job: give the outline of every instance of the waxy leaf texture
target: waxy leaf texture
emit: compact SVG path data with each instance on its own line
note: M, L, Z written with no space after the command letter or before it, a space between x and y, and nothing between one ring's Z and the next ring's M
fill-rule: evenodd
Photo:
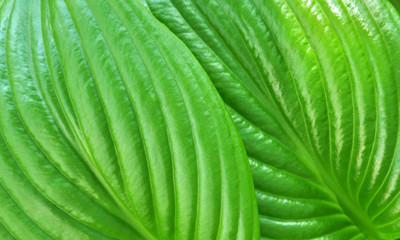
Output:
M400 238L400 18L398 0L0 0L0 240L85 239L230 240L275 239L394 240Z
M400 194L399 123L400 38L400 21L399 14L388 1L326 0L307 1L289 0L217 1L148 1L148 9L186 43L206 70L228 107L244 142L252 170L260 214L261 236L267 239L395 239L400 237Z

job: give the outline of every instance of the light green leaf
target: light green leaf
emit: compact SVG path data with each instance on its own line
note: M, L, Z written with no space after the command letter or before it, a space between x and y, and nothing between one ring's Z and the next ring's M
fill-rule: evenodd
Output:
M206 73L187 47L163 25L159 23L139 1L109 0L69 0L65 1L35 0L4 0L0 4L0 239L7 239L247 239L259 239L259 224L254 188L244 147L227 109Z
M400 16L388 0L212 0L203 1L182 0L146 0L148 7L157 18L171 29L190 49L208 73L229 109L244 142L252 169L259 209L262 239L393 239L400 238L400 173L399 142Z

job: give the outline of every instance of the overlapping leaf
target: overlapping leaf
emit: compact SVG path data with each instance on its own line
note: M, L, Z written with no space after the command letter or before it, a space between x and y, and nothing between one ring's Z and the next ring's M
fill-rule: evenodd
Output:
M211 1L173 0L167 1L147 0L147 6L159 20L165 24L186 43L208 73L227 105L243 139L252 168L259 208L262 237L266 239L395 239L400 237L400 187L399 182L400 164L398 139L399 135L400 17L388 0L271 0Z
M0 196L0 239L257 239L259 228L254 197L254 186L257 199L262 239L395 239L400 237L400 176L399 142L400 18L396 1L382 0L148 0L69 0L61 1L39 0L2 0L0 4ZM254 183L251 179L247 160L251 167ZM240 140L231 118L240 132ZM225 103L221 101L209 78ZM158 22L150 12L170 29ZM248 156L244 154L243 140Z
M153 17L139 1L76 0L58 1L36 0L5 0L0 3L0 199L0 239L220 239L258 239L259 227L253 184L248 163L242 142L227 109L201 66L183 43Z

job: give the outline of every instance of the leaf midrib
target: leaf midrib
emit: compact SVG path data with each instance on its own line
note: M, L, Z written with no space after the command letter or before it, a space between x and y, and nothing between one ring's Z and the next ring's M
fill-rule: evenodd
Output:
M310 168L317 178L322 186L328 190L332 195L337 204L343 212L354 224L360 231L362 233L367 236L372 237L376 239L380 239L378 232L369 217L359 204L350 197L348 195L344 189L340 185L336 179L321 165L319 158L310 152L299 139L295 139L296 148L295 152L299 158Z
M322 185L336 202L335 202L343 212L354 224L364 235L372 237L376 239L380 239L378 232L369 217L357 202L347 195L346 191L342 188L336 178L331 175L321 164L321 162L315 152L307 148L306 143L302 141L297 133L292 129L287 121L281 121L282 128L291 139L295 147L293 151L296 155L311 171L317 179L318 183ZM279 114L278 116L282 119L286 119L279 115L282 114L279 110Z
M380 239L378 232L369 217L358 203L350 197L348 195L345 190L341 187L339 183L334 176L333 176L322 166L319 158L313 150L307 147L307 143L302 141L297 131L295 131L281 110L276 102L273 102L273 107L278 109L274 112L279 114L274 116L281 120L280 122L282 127L295 146L295 150L294 151L299 159L313 172L319 182L318 183L322 185L332 197L335 202L343 212L343 214L347 216L360 231L360 232L366 236L372 237L376 239Z
M339 183L336 178L323 167L319 158L313 150L308 149L305 143L300 138L296 131L292 129L290 124L286 121L282 121L283 128L292 139L296 147L294 151L297 155L315 175L319 181L320 184L327 189L344 213L364 235L379 239L379 234L369 217L359 204L349 196ZM280 111L277 111L281 114L284 114ZM311 146L313 145L309 138ZM286 120L284 116L281 117Z

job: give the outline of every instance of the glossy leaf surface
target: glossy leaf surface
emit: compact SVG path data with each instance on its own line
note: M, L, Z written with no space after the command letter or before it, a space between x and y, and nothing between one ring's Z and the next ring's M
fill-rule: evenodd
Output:
M0 239L202 239L259 239L259 223L254 189L247 157L242 142L227 109L204 70L192 54L178 38L152 16L139 1L108 0L70 0L66 1L34 0L0 0L0 203Z
M400 237L400 173L399 142L400 16L390 2L385 0L222 0L208 1L174 0L166 1L146 0L147 6L157 18L169 27L191 50L210 76L229 109L244 142L252 170L258 202L262 239L395 239Z
M0 239L257 239L300 239L400 239L400 131L400 18L398 0L61 0L0 0L0 229Z

